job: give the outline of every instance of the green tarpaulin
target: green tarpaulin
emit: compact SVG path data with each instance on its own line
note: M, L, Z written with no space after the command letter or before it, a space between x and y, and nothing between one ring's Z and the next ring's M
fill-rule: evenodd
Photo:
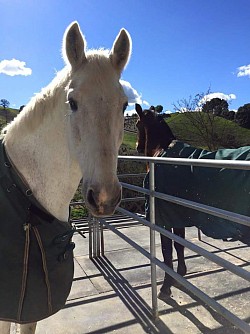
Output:
M222 209L230 211L250 217L250 171L242 170L223 169L203 167L156 164L155 169L155 190L167 194ZM231 238L249 243L250 237L250 227L236 223L191 209L175 204L170 203L156 198L156 224L166 228L196 226L206 235L218 239L222 239ZM214 152L195 148L187 144L177 141L174 147L170 148L163 153L161 157L174 158L205 159L244 160L250 160L250 146L234 149L220 149ZM148 188L149 180L149 176L147 175L144 182L144 186ZM146 207L146 213L149 217L149 206L147 200Z
M0 139L0 265L1 269L0 278L0 320L22 323L29 323L43 319L63 308L70 290L73 278L73 246L71 239L73 232L69 223L59 221L45 211L31 194L16 174L5 153L3 144Z

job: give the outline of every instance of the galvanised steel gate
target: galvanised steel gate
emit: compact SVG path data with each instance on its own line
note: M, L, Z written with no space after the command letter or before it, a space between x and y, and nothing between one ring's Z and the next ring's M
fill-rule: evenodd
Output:
M142 216L131 212L122 208L118 208L117 211L136 220L150 228L150 252L147 251L125 235L113 226L109 225L105 219L90 219L91 230L90 243L90 252L91 256L96 257L104 254L103 233L103 226L111 230L117 235L127 242L150 260L151 266L152 305L152 311L154 318L158 317L157 293L156 270L157 265L192 293L245 333L250 333L250 326L220 304L168 267L156 257L155 232L158 232L179 243L185 247L202 256L246 280L250 282L250 272L229 262L218 256L188 241L183 239L172 233L156 225L155 224L155 198L157 198L190 208L222 218L245 225L250 227L250 217L212 207L187 200L160 193L155 191L154 180L154 167L155 163L161 163L179 165L184 165L217 168L225 168L246 170L250 170L250 162L226 160L189 159L175 158L156 158L128 156L119 156L119 160L133 161L149 163L150 171L150 184L148 189L121 182L123 187L149 196L150 200L150 221L148 221Z

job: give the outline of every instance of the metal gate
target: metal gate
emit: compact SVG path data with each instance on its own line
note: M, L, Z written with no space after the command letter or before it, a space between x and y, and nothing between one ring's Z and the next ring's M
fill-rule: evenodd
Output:
M121 182L123 187L149 196L150 200L150 221L147 221L142 215L138 215L122 208L118 208L117 211L122 214L132 218L150 228L150 252L144 249L113 226L109 225L106 219L98 219L92 218L89 220L91 233L90 240L90 256L97 257L104 254L103 231L103 226L111 230L150 260L151 266L152 305L152 314L156 320L158 316L157 291L156 272L156 266L158 266L196 296L238 328L246 333L250 333L250 326L223 306L168 267L160 260L156 258L155 243L155 232L158 232L179 243L185 247L215 263L242 278L250 282L250 272L196 245L187 240L185 240L160 227L155 224L155 198L159 198L170 202L222 218L245 225L250 227L250 217L245 216L183 199L160 193L155 191L154 172L155 163L161 163L179 165L188 165L215 168L225 168L246 170L250 170L250 162L226 160L206 160L170 158L157 158L126 156L119 156L120 160L148 162L150 166L150 186L148 190L144 188Z

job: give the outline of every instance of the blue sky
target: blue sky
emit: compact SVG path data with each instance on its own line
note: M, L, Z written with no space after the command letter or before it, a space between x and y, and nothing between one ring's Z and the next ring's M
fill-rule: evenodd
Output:
M173 104L179 100L209 90L230 101L230 109L236 109L246 103L250 103L250 0L109 0L41 0L0 0L1 12L0 43L0 99L4 98L10 101L10 106L18 108L29 101L32 96L51 81L57 71L61 69L64 65L61 55L61 44L64 31L72 21L77 20L87 40L88 48L111 47L116 36L122 26L130 32L133 42L133 53L129 64L121 79L127 80L138 93L141 100L145 102L144 106L162 104L165 110L173 111ZM19 67L19 75L12 75ZM8 62L13 59L19 62Z

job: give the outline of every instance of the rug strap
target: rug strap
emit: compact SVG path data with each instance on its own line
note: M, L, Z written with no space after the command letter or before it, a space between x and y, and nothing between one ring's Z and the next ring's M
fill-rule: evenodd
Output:
M28 223L26 224L23 225L23 226L25 233L25 244L24 253L23 270L22 279L21 292L20 296L18 309L17 318L20 322L21 319L21 316L22 312L24 299L25 295L27 282L28 266L29 255L30 241L30 229L31 225Z
M45 277L45 281L47 288L47 292L48 308L49 314L52 314L52 304L51 289L49 279L47 264L45 251L44 250L42 240L39 232L36 226L32 226L32 228L35 234L40 250L42 259L43 269Z

